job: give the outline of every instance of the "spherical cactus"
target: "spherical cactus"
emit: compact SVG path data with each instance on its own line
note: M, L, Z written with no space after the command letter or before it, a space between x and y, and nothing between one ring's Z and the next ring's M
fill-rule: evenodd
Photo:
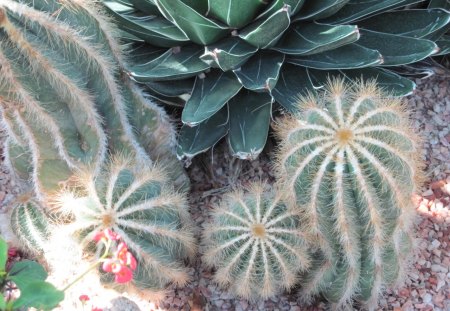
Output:
M213 212L213 221L205 228L204 236L205 252L203 258L207 265L217 268L215 279L220 285L229 287L232 294L252 300L271 297L285 289L289 289L296 283L298 272L309 266L309 257L299 227L299 214L289 209L287 204L281 198L280 192L272 189L265 189L266 184L253 184L247 189L247 193L237 191L227 194L221 205L216 207Z
M60 211L65 212L73 217L73 222L67 225L66 229L74 234L84 247L86 251L93 251L92 244L94 235L105 228L109 228L118 233L138 260L138 267L134 273L132 285L140 289L161 290L170 282L181 284L187 283L188 277L183 260L194 256L196 245L184 196L175 192L169 185L169 181L160 169L136 164L126 156L114 156L97 177L88 172L78 176L79 182L79 188L75 190L62 192L59 197Z
M411 238L410 227L415 210L411 200L420 171L417 164L417 138L409 125L408 117L400 100L386 96L377 88L375 82L361 82L350 87L341 80L331 80L324 91L317 96L311 95L301 99L299 105L300 113L293 117L283 119L278 122L277 132L282 141L277 160L278 168L277 173L285 190L293 195L300 211L304 213L308 226L306 230L314 243L319 246L320 251L310 272L304 276L304 294L322 292L327 299L341 306L346 304L354 298L369 306L374 306L382 289L396 280L403 265Z

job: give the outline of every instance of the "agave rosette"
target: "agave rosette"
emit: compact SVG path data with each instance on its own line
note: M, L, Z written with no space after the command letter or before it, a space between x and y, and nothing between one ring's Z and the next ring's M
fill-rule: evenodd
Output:
M123 37L133 43L129 73L133 79L146 85L149 95L163 102L183 107L182 118L183 125L178 142L178 157L191 157L208 149L227 134L231 152L236 156L245 159L253 158L261 152L267 139L272 110L279 105L288 111L294 111L298 95L322 87L328 75L342 75L347 78L376 78L382 87L399 96L409 94L414 88L414 83L395 72L399 67L419 61L439 52L438 42L450 19L450 13L440 8L439 3L432 8L418 9L412 6L424 1L409 0L175 0L103 0L123 31Z

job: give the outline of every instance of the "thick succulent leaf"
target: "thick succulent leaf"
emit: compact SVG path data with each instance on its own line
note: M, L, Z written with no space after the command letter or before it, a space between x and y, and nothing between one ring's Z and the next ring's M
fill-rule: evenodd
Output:
M152 81L145 84L148 88L161 95L166 96L172 97L176 96L180 96L191 93L195 82L194 77L189 79L178 80L168 81Z
M354 43L332 50L307 56L300 57L296 56L291 56L285 59L286 61L293 64L322 70L337 69L350 69L367 67L380 64L383 60L381 55L378 51L366 48Z
M356 42L360 45L370 49L377 49L382 54L383 58L382 66L393 66L407 64L415 62L425 58L437 52L438 48L435 43L429 40L413 38L365 30L361 30L361 38Z
M255 159L263 149L267 140L272 108L272 99L270 95L266 93L254 93L248 90L241 90L229 103L230 116L229 125L229 133L228 140L231 152L236 157L243 159Z
M160 13L156 5L154 0L128 0L131 4L139 10L145 13L147 14L145 15L160 15Z
M334 14L351 0L312 0L314 1L308 0L302 8L300 12L293 18L293 21L306 20L315 20L325 18L330 16Z
M434 9L430 10L402 10L383 13L358 22L358 27L378 32L394 34L417 38L422 38L442 28L448 24L450 20L450 14L444 10L440 9Z
M280 69L285 59L285 55L277 52L262 50L251 58L240 68L233 71L236 75L240 82L246 89L258 92L270 92L276 85L279 75Z
M359 37L358 27L351 25L340 25L336 26L307 22L293 24L290 28L273 49L291 55L307 55L314 54L334 49L341 46L357 41Z
M292 64L286 63L281 67L280 76L276 85L271 94L277 102L283 106L288 111L293 113L297 111L297 104L299 96L305 95L309 92L314 92L314 88L309 77L308 70L304 67L294 65Z
M147 93L151 98L156 100L157 101L170 106L179 107L181 108L184 107L185 103L186 100L181 97L177 96L172 96L174 97L169 96L165 96L154 91L150 89L147 89Z
M450 2L447 0L430 0L428 6L428 8L442 8L446 10L450 10Z
M177 156L181 159L185 157L191 158L198 154L203 152L214 146L217 142L227 134L229 129L228 120L228 106L224 106L220 111L215 114L209 119L194 127L190 127L184 124L182 127L179 134L177 150Z
M258 20L246 27L239 33L239 37L254 46L258 48L267 48L275 45L281 36L288 28L290 24L290 10L289 6L282 6L284 7L274 13L266 19Z
M133 79L143 83L153 81L176 80L192 77L200 73L209 68L207 64L200 60L199 58L203 51L203 47L192 45L182 47L180 51L175 51L171 48L161 55L149 49L136 50L133 54L134 59L140 60L140 64L133 64L128 68Z
M203 45L210 44L226 36L229 31L228 31L227 27L205 17L200 13L199 13L188 5L179 0L156 0L156 3L162 14L171 22L184 32L189 39L195 43Z
M280 9L285 5L289 5L291 10L290 13L291 16L295 15L302 7L305 1L306 0L274 0L268 8L256 18L259 19L265 19L267 18Z
M224 71L228 71L239 67L249 59L252 55L258 51L259 49L247 43L241 39L237 37L231 37L222 40L215 44L205 47L205 52L200 58L211 67L218 68L222 69Z
M437 55L442 55L449 54L450 52L450 35L444 35L440 40L436 41L436 43L440 49L438 53L434 54Z
M180 0L184 3L195 10L199 13L205 15L208 10L208 0ZM156 3L156 0L152 0L155 1Z
M357 20L367 16L371 16L381 12L404 6L424 1L422 0L351 0L340 10L322 22L337 24L350 23Z
M119 25L123 30L156 46L167 47L171 47L179 45L189 41L186 35L174 25L164 18L151 15L152 16L143 16L137 15L135 11L126 6L120 4L114 1L104 1L104 4L117 20Z
M223 72L219 70L213 70L203 78L197 77L192 94L192 95L186 103L182 113L182 122L190 126L195 126L209 118L220 110L233 96L237 94L242 87L241 84L232 72Z
M211 16L233 28L240 28L248 24L256 15L260 9L266 5L263 0L208 0L209 12Z

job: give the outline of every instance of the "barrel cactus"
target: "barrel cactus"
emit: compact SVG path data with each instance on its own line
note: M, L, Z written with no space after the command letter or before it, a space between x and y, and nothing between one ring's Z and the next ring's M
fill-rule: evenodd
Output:
M298 272L308 267L310 261L303 237L299 229L300 222L298 213L290 209L287 203L281 199L283 191L267 190L265 184L256 183L248 187L245 194L241 191L236 191L229 193L220 205L215 208L212 214L213 220L205 229L203 242L205 247L204 260L208 265L217 268L214 278L221 286L228 287L233 294L251 300L266 299L280 293L284 289L289 290L297 281Z
M361 82L351 87L338 79L330 82L325 90L317 96L311 95L302 98L298 107L300 112L296 116L279 120L277 132L282 141L277 160L277 174L283 186L293 197L305 218L305 232L313 244L318 246L312 269L301 278L305 297L321 291L328 300L342 306L354 299L370 307L376 306L377 297L385 287L393 284L401 276L411 243L411 226L415 211L411 196L416 188L416 182L421 175L416 159L418 153L417 138L410 127L405 109L400 100L386 96L378 89L375 82Z
M422 1L408 0L359 1L355 0L195 0L102 0L123 32L124 39L135 43L132 52L132 60L128 70L133 79L147 86L147 92L162 102L183 107L182 118L183 125L178 142L178 157L191 157L211 147L223 137L227 136L231 152L237 157L246 159L256 157L265 146L272 110L275 102L288 111L294 112L297 95L323 86L329 73L343 76L348 79L377 77L379 83L397 95L410 94L414 88L414 83L396 73L401 65L414 63L439 51L436 44L450 19L450 14L438 5L429 9L406 9L406 6Z
M79 1L68 1L62 4L58 1L27 1L18 2L6 0L0 4L0 110L2 114L1 124L7 129L9 135L6 146L7 161L19 177L30 183L41 203L48 203L51 197L63 184L67 183L78 169L89 167L93 172L97 172L105 160L108 151L115 150L132 154L143 162L150 162L159 158L170 161L170 167L175 170L174 179L182 178L182 169L174 157L174 131L163 110L144 98L140 90L121 76L122 59L118 45L109 33L114 30L92 6ZM147 154L150 148L156 151L151 155Z

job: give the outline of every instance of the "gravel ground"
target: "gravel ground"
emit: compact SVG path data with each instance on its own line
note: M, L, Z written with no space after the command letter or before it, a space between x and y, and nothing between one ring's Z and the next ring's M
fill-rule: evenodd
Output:
M414 112L412 116L415 128L424 138L422 156L427 166L428 181L416 198L418 215L416 223L417 248L412 265L404 286L399 289L386 292L381 299L379 310L434 310L439 311L450 310L450 126L450 80L436 77L418 82L418 87L414 95L408 97L408 105ZM99 286L92 275L72 289L60 310L83 310L77 298L82 294L89 294L91 299L86 307L94 306L109 310L325 310L325 302L318 300L310 306L306 306L296 299L295 291L278 296L274 299L252 304L244 300L234 299L224 290L218 288L212 281L212 272L202 265L199 257L190 268L193 281L188 286L181 288L170 287L164 300L158 305L131 295L120 296ZM211 153L197 157L188 170L193 185L190 199L192 216L199 229L207 219L211 207L221 199L221 194L229 190L229 185L242 185L261 178L273 181L270 165L271 154L266 154L254 161L248 162L232 159L228 156L225 144L221 144ZM0 230L3 235L8 234L5 225L9 219L5 206L19 191L18 187L10 177L5 167L0 166Z

